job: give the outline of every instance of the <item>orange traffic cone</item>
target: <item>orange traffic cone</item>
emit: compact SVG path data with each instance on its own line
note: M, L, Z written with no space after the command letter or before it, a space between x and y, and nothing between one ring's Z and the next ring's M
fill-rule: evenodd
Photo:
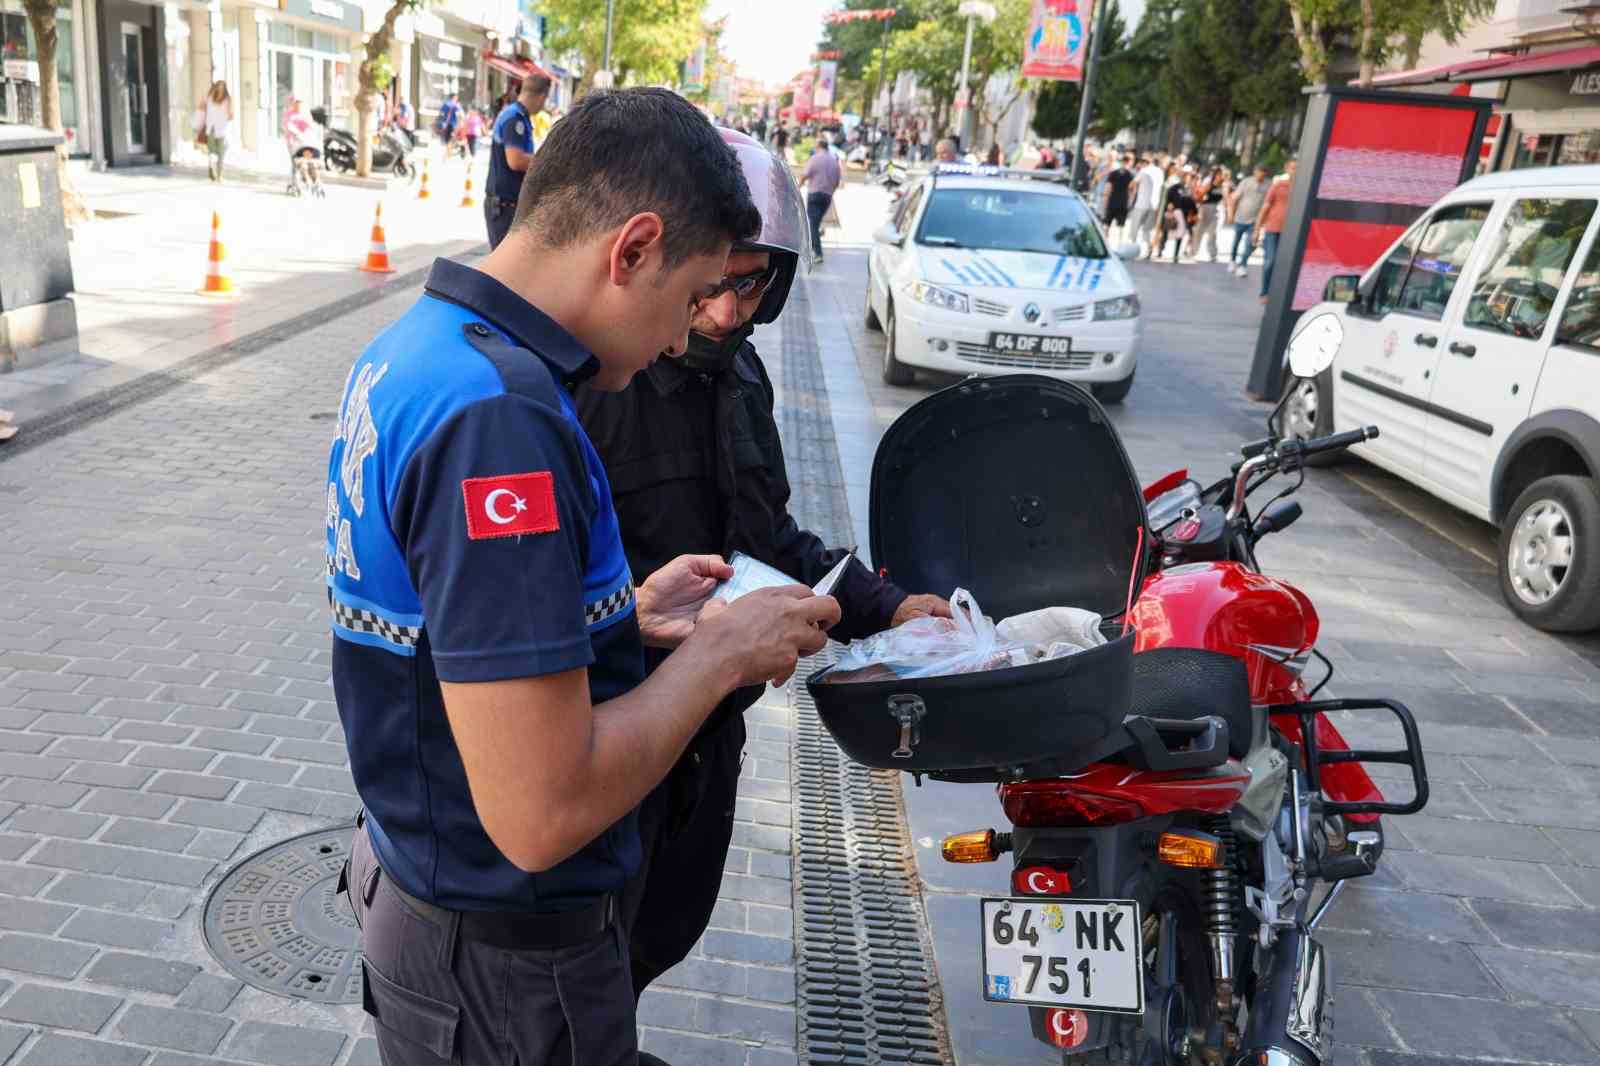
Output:
M381 273L391 273L396 271L390 263L386 247L386 240L381 220L382 206L380 201L376 209L375 217L371 232L369 248L365 261L359 269L366 272Z
M429 168L428 161L424 159L419 191L417 198L420 200L425 200L430 198L431 194L429 190Z
M211 232L209 245L207 273L203 287L197 290L198 294L222 298L235 298L237 294L232 279L225 271L225 247L222 241L220 231L220 214L214 210L212 217Z
M478 206L473 194L472 165L469 160L467 167L464 194L461 202L459 206L467 208Z

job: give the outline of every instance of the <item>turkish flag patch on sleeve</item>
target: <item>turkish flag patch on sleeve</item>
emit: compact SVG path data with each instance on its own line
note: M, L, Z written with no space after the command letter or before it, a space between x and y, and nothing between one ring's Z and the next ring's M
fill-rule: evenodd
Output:
M552 532L561 528L551 471L465 479L462 483L469 539L485 539Z

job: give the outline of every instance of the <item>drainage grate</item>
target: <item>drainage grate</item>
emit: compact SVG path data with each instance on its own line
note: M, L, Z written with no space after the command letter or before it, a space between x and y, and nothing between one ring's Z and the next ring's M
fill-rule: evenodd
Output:
M821 725L801 679L834 659L831 649L801 665L789 690L795 725L793 772L796 924L800 1062L863 1065L883 1063L938 1065L951 1062L943 1026L943 1009L911 845L905 824L897 772L871 771L848 761ZM791 506L803 524L833 544L849 543L851 523L820 358L810 315L808 283L793 289L783 321L781 428L794 497Z
M346 901L336 893L338 875L349 853L352 825L290 838L251 855L223 877L206 901L203 929L207 946L227 971L248 984L282 996L335 1004L362 1002L359 931Z

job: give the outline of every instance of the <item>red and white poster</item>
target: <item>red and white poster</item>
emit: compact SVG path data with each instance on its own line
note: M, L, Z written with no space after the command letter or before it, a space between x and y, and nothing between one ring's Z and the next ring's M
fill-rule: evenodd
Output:
M818 63L813 99L814 106L819 111L829 109L833 107L838 63L830 60Z
M793 100L794 116L797 121L806 121L815 109L814 101L815 69L810 69L803 72L795 79Z
M1087 61L1094 0L1033 0L1031 17L1024 41L1024 51L1021 75L1025 77L1059 80L1081 81Z

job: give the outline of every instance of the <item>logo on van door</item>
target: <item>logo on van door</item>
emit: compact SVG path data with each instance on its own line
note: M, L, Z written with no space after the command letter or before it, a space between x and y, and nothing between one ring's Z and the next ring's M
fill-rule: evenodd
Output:
M1396 330L1391 330L1385 337L1383 343L1383 353L1386 358L1392 358L1398 344L1398 334Z

